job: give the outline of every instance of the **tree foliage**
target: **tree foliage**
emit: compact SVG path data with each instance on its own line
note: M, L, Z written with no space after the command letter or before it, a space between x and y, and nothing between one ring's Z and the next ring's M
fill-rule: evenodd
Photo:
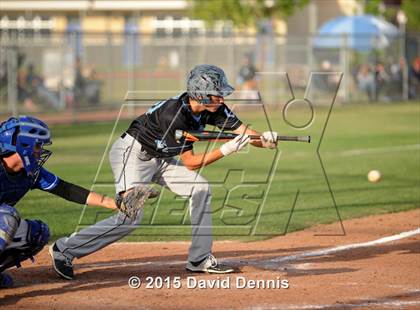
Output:
M404 0L402 3L402 9L406 15L407 17L407 26L409 30L417 31L417 33L420 29L420 1L416 0Z
M357 0L364 5L364 11L366 14L379 15L383 15L386 20L396 22L396 16L398 12L398 7L386 7L383 0ZM401 3L401 9L407 17L407 30L419 31L420 27L420 0L403 0Z
M202 19L211 24L216 21L221 20L230 20L237 26L248 26L257 25L258 21L266 19L270 19L276 17L287 17L293 14L295 10L301 8L307 4L310 0L189 0L191 9L191 15L195 18Z
M376 15L374 16L380 15L384 13L382 10L385 10L385 7L382 0L367 0L369 1L363 0L359 0L364 6L364 13L367 14ZM381 9L381 6L383 6L383 9Z

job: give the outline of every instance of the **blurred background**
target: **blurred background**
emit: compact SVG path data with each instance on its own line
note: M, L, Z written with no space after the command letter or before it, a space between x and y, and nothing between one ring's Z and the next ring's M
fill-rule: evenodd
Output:
M337 99L340 104L363 103L396 103L409 100L420 101L420 0L235 0L151 0L119 1L97 0L62 1L0 0L0 112L3 119L10 115L41 113L48 122L75 122L97 120L114 120L128 91L147 91L146 99L162 99L185 89L185 76L192 67L200 63L211 63L222 67L237 90L260 90L265 103L275 108L284 104L291 95L287 80L279 83L277 74L287 73L294 91L303 95L312 71L321 73L317 79L312 79L313 87L321 94L335 88L340 71L344 73ZM136 111L129 109L127 117L132 117ZM321 100L314 100L314 104L324 104Z

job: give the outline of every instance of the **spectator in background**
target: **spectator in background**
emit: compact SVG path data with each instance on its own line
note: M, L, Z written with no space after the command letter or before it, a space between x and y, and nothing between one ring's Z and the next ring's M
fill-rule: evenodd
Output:
M102 82L102 81L98 79L95 68L90 68L86 79L85 92L86 99L89 104L96 106L100 103L100 89Z
M390 75L386 72L384 64L382 62L378 62L375 67L375 101L377 101L379 97L380 92L384 90L390 80ZM385 95L384 99L388 99Z
M26 56L22 53L18 53L17 60L17 64L18 68L16 73L17 75L17 98L20 103L23 103L24 109L28 112L37 112L39 109L38 104L43 104L45 103L50 107L57 109L61 108L60 102L57 95L45 87L43 79L40 75L36 74L34 68L34 64L28 64L25 68L24 65ZM1 83L0 88L7 87L7 60L1 61L0 80Z
M23 104L25 110L29 112L36 112L37 108L30 97L27 85L26 76L28 75L23 66L26 57L25 54L18 52L17 57L17 68L16 77L17 95L17 99L19 103ZM3 72L1 82L3 87L8 88L7 58L0 57L0 59L3 59L4 66L1 72Z
M75 74L75 78L73 92L73 100L75 107L79 107L83 105L92 105L97 106L100 102L100 88L102 84L102 81L98 79L95 68L91 67L82 68L81 60L78 58L76 61Z
M400 56L398 63L395 63L391 64L390 69L390 95L392 99L396 100L400 100L403 96L402 97L403 87L403 75L406 63L404 58Z
M43 79L41 76L35 73L34 66L33 64L29 64L27 68L26 83L28 94L31 99L36 102L41 101L38 103L42 104L45 103L49 107L56 109L62 108L60 101L57 95L49 89L45 87Z
M75 77L73 93L74 101L76 107L80 105L83 99L85 91L86 81L85 77L83 76L81 59L77 57L76 61L75 72Z
M321 62L320 71L316 75L317 71L312 77L312 81L317 89L327 92L335 90L338 84L339 77L337 74L333 74L331 63L327 60L325 60Z
M257 70L253 62L253 58L251 53L244 54L244 56L242 65L238 73L237 82L239 86L237 90L244 91L243 95L240 97L247 100L254 100L259 98L258 91L258 83L256 78Z
M366 93L369 99L369 101L373 101L373 100L375 96L375 77L370 68L368 64L362 64L360 67L356 76L357 83L358 89Z
M3 92L3 88L4 90L7 86L7 57L0 57L0 92ZM6 55L6 49L0 48L0 54L2 55Z
M413 61L409 73L409 89L410 99L419 99L420 97L420 57L416 57Z
M23 103L25 109L29 112L37 112L38 110L33 101L31 95L31 90L28 85L27 82L27 73L24 69L23 67L19 67L17 73L17 93L18 101L22 103Z

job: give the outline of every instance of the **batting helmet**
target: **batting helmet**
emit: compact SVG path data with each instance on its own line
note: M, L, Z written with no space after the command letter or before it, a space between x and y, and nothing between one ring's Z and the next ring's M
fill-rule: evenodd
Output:
M18 118L11 117L6 121L0 124L0 156L3 156L14 153L18 153L22 160L25 169L28 176L37 177L40 169L49 157L51 155L51 151L43 149L43 145L51 145L50 131L47 125L39 119L28 116L21 116ZM40 149L35 150L36 146Z
M187 79L187 90L189 97L202 103L209 103L208 95L220 96L224 97L230 95L234 90L234 88L228 84L226 76L222 69L213 65L203 64L197 66L191 70Z

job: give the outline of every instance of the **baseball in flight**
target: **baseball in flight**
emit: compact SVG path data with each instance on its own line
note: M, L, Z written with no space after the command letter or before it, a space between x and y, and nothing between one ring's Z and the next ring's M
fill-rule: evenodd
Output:
M381 179L381 173L377 170L373 170L369 171L369 172L367 176L369 182L374 183L379 182Z

